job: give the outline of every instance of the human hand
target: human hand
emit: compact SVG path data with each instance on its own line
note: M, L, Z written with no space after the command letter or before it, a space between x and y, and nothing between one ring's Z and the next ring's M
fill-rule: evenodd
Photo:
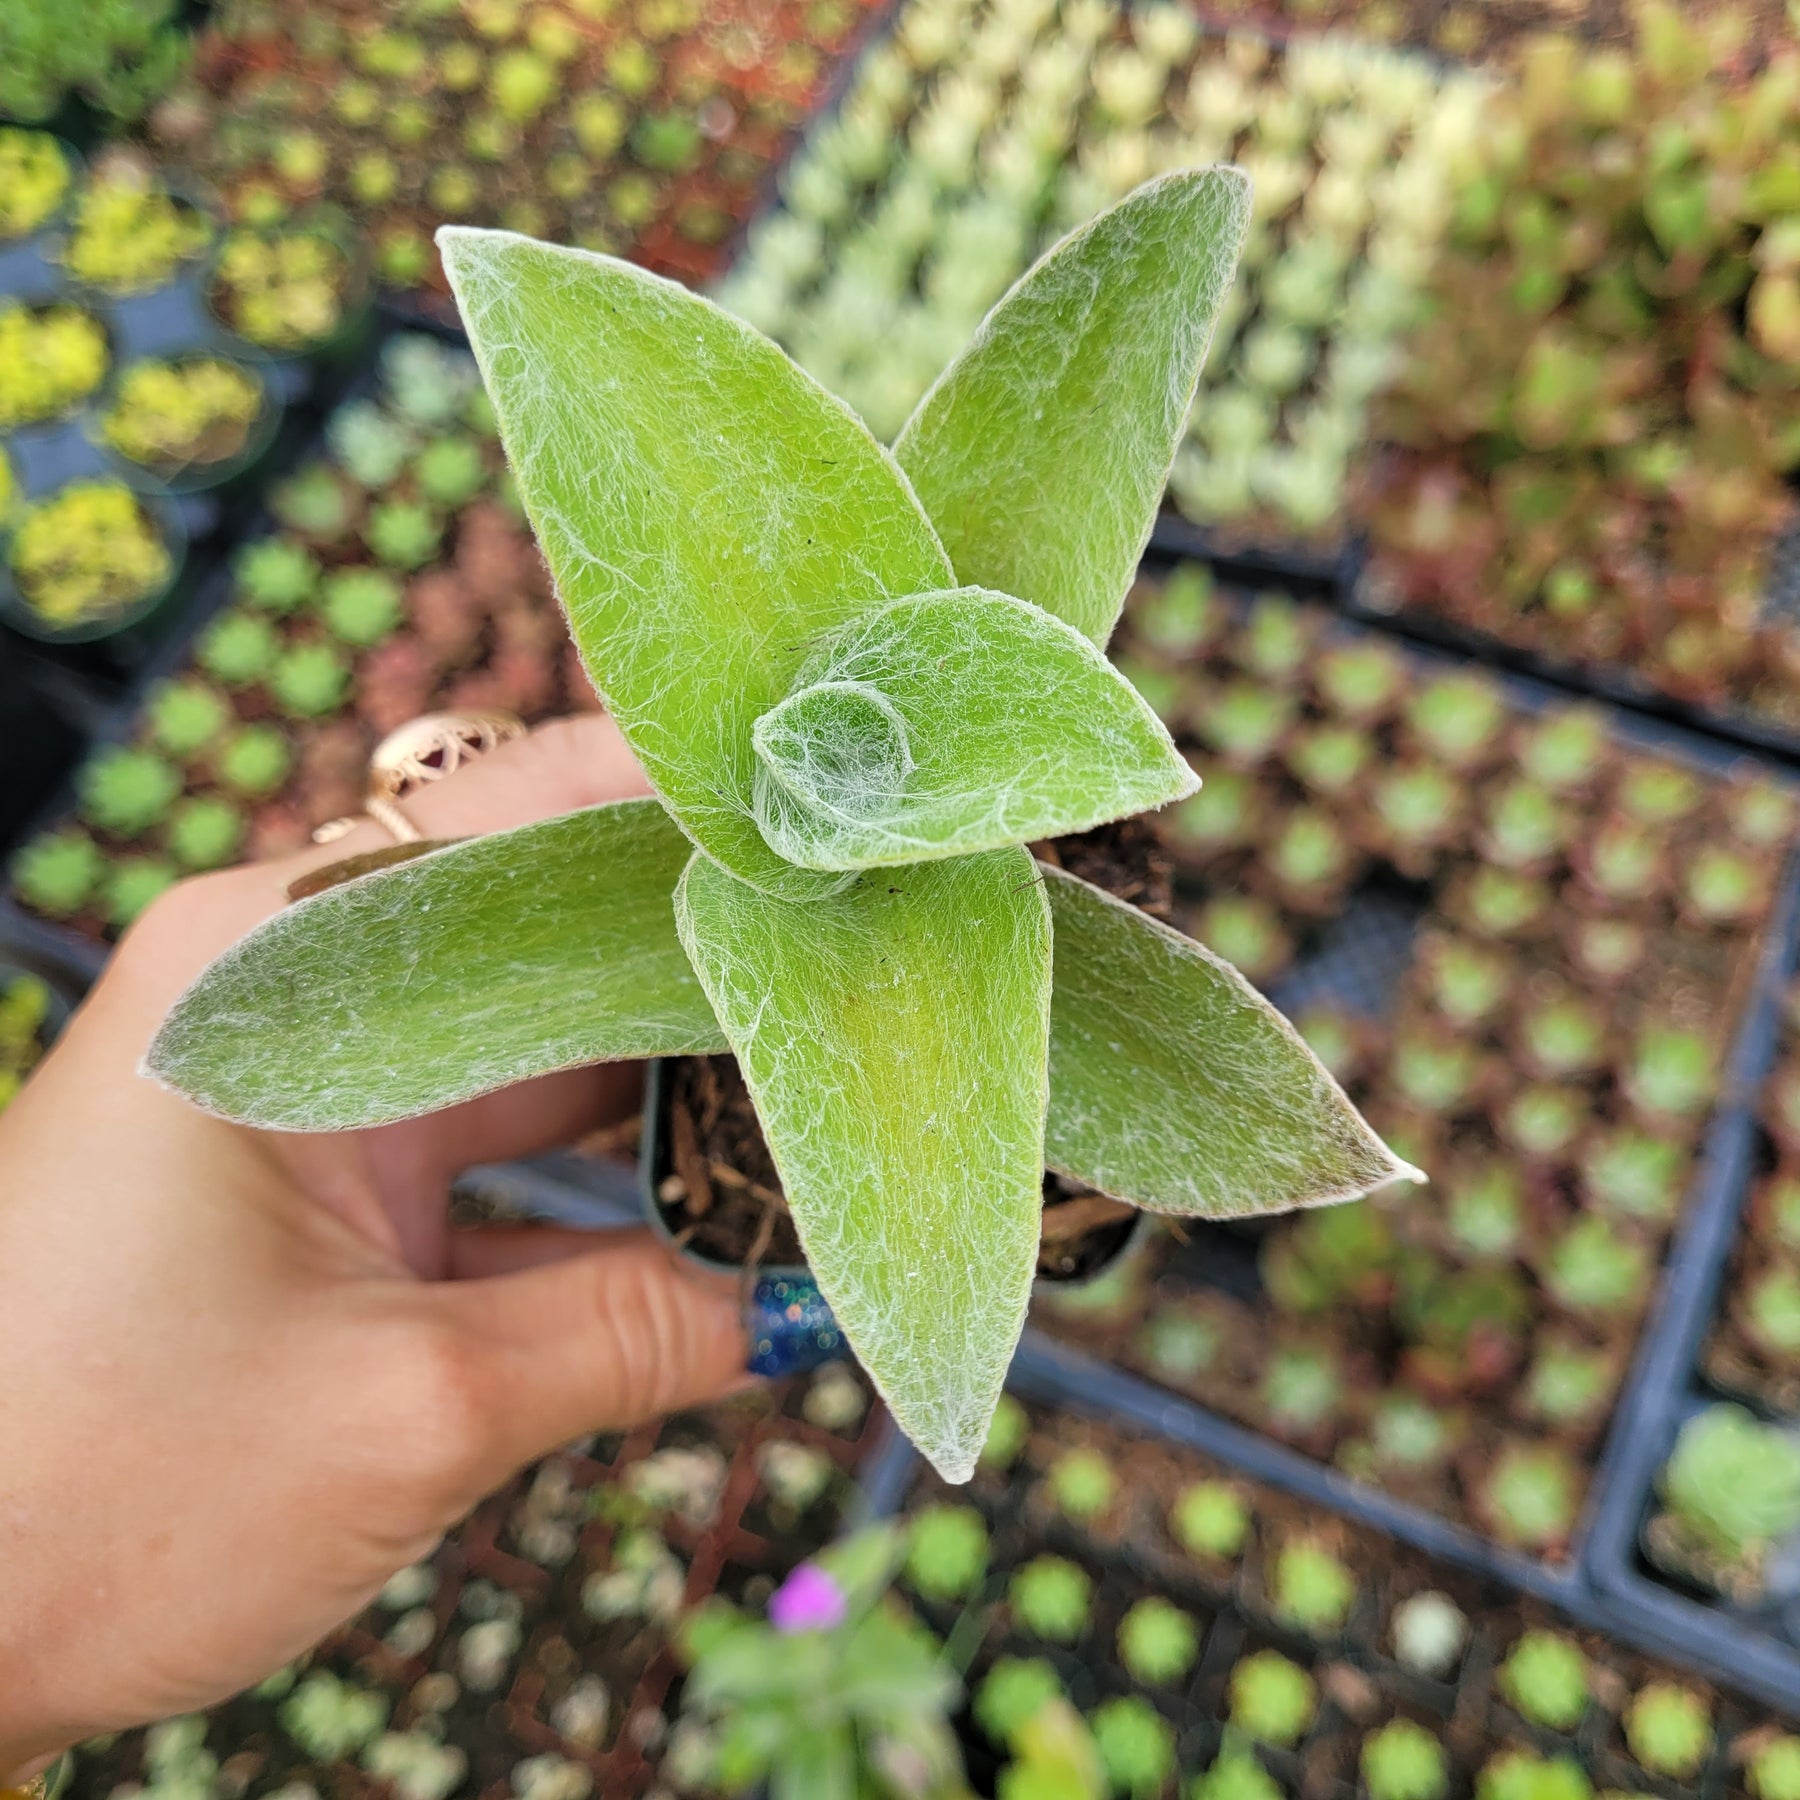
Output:
M447 1187L462 1168L558 1145L636 1106L636 1070L617 1065L558 1073L408 1123L339 1135L260 1134L205 1115L137 1073L143 1050L172 1002L205 963L283 903L295 875L389 841L366 824L326 849L195 879L172 890L132 930L62 1039L0 1121L0 1268L7 1286L0 1359L0 1784L82 1737L206 1706L264 1677L343 1622L519 1465L574 1437L708 1400L745 1383L746 1339L735 1287L685 1268L644 1231L593 1237L543 1226L450 1232ZM427 836L467 836L649 791L614 725L592 716L547 726L407 798L406 810Z

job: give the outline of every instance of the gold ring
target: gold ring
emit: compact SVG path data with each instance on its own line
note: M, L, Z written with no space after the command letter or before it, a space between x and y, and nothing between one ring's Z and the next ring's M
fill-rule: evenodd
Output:
M397 844L420 842L424 835L397 803L406 794L444 778L502 744L524 735L526 728L519 718L502 710L463 713L443 712L423 715L400 726L380 742L370 757L368 794L363 815L386 830ZM313 842L326 845L346 835L360 820L354 816L331 820L314 830Z

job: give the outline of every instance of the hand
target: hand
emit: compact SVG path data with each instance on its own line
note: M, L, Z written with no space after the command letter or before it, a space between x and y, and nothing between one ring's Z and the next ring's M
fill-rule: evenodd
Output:
M620 1065L559 1073L405 1124L332 1136L262 1134L206 1116L136 1072L165 1010L205 963L283 903L286 884L302 871L389 841L366 823L340 842L296 858L207 876L174 888L131 930L87 1003L0 1123L0 1786L82 1737L208 1706L269 1674L353 1614L519 1465L576 1436L707 1400L744 1384L746 1344L735 1288L685 1269L645 1232L593 1237L538 1227L451 1233L445 1217L449 1182L464 1167L552 1147L636 1107L636 1071ZM404 807L427 836L469 835L649 791L615 726L594 716L550 725L408 798Z

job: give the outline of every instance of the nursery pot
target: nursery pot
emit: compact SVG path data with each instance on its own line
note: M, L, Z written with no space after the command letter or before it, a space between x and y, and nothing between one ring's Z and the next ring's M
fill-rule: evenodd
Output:
M188 496L216 489L239 479L260 464L274 442L284 417L284 406L267 369L231 350L201 346L168 357L141 360L166 360L175 365L204 359L230 362L245 370L257 383L261 394L258 410L247 426L244 442L234 453L207 463L191 463L166 474L123 455L104 438L103 420L117 401L122 379L133 365L116 366L92 408L86 425L90 436L113 472L130 485L153 479L170 495Z
M291 347L267 346L245 336L214 305L218 267L232 230L229 226L220 232L207 257L200 278L201 299L208 317L244 360L260 359L274 365L311 361L338 363L348 361L363 346L374 317L374 286L368 248L360 236L329 219L308 219L285 235L317 237L335 246L345 256L347 269L338 324L323 337Z
M675 1244L676 1227L672 1222L673 1207L660 1198L661 1187L675 1171L671 1119L676 1059L657 1059L650 1062L646 1075L639 1166L640 1198L647 1221L664 1241ZM1146 1239L1146 1217L1135 1209L1130 1216L1096 1235L1096 1253L1084 1258L1081 1268L1067 1276L1039 1274L1035 1290L1067 1294L1105 1278L1128 1256L1136 1257ZM702 1266L732 1275L741 1274L742 1265L680 1245L681 1254ZM775 1276L806 1274L805 1264L761 1262L758 1271Z
M168 577L138 597L112 611L61 628L43 617L19 588L12 570L12 538L24 508L17 508L0 543L0 621L32 640L49 645L82 645L118 636L144 621L159 609L179 585L187 561L188 535L179 510L162 488L143 475L127 483L152 518L170 558ZM34 502L52 497L57 490L31 497Z

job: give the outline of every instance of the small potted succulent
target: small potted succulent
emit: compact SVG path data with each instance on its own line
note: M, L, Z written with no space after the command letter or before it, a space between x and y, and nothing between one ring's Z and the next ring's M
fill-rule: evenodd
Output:
M1707 1695L1681 1681L1661 1679L1649 1682L1634 1695L1621 1720L1626 1744L1637 1763L1652 1775L1687 1785L1695 1784L1707 1763L1714 1741L1712 1710Z
M1565 1554L1574 1532L1585 1487L1582 1467L1565 1451L1553 1444L1518 1439L1499 1448L1477 1471L1468 1485L1471 1510L1482 1525L1502 1543L1554 1561Z
M133 470L146 471L172 493L205 491L242 474L265 452L280 424L281 409L261 378L248 366L216 355L198 354L172 359L150 359L125 366L95 424L103 445Z
M205 280L207 309L227 330L274 357L321 354L353 338L366 321L369 299L367 267L355 237L332 226L315 223L258 229L242 224L222 236Z
M27 238L59 216L73 183L77 162L74 151L49 133L9 125L0 128L0 244Z
M1242 1658L1231 1668L1226 1687L1229 1725L1255 1741L1281 1749L1295 1748L1310 1730L1318 1710L1318 1687L1309 1672L1280 1652L1269 1647Z
M1660 1568L1743 1603L1754 1603L1766 1589L1768 1560L1776 1547L1800 1528L1800 1446L1780 1427L1763 1423L1736 1405L1713 1405L1697 1413L1684 1424L1656 1485L1661 1505L1644 1528L1644 1549Z
M35 970L21 966L0 949L0 1111L4 1111L55 1038L68 1016L69 1006L61 992Z
M110 363L110 349L107 330L93 314L75 305L59 303L39 308L11 300L0 303L0 432L54 422L75 410L100 387Z
M57 258L72 280L80 286L113 299L125 299L161 288L203 254L213 239L212 221L198 206L170 192L147 165L127 152L116 152L94 165L75 196Z
M1363 1789L1369 1800L1442 1800L1449 1788L1450 1774L1447 1754L1440 1738L1413 1719L1395 1718L1363 1739L1358 1763Z
M84 642L111 636L144 618L169 594L181 570L186 544L178 513L114 480L76 481L22 507L13 520L6 548L7 585L0 587L0 614L26 635L48 642Z
M734 1053L813 1277L901 1424L951 1480L972 1474L1022 1322L1038 1254L1046 1166L1103 1194L1161 1210L1222 1216L1342 1200L1415 1173L1382 1146L1291 1028L1203 948L1025 849L1191 793L1193 772L1101 650L1128 589L1204 348L1247 216L1243 176L1220 170L1162 176L1051 250L999 304L889 453L770 344L705 300L605 257L459 227L439 234L513 468L595 682L658 794L423 855L300 901L199 978L158 1034L149 1070L212 1110L267 1126L317 1130L403 1117L548 1068L621 1055ZM502 964L472 964L432 895L475 891L557 911L528 1001L503 919L478 928ZM380 976L403 963L372 905L452 979L424 1016ZM454 991L483 1013L478 1060L402 1051L455 1013ZM292 960L322 931L346 986L292 983ZM576 984L585 1004L548 1032L541 996ZM1116 472L1104 496L1081 473L1093 455ZM1029 493L1038 524L1020 534L1009 496ZM961 1299L942 1305L940 1276L952 1267Z
M1586 1715L1591 1695L1591 1679L1587 1656L1571 1637L1541 1627L1525 1631L1514 1643L1499 1666L1495 1680L1505 1702L1534 1728L1565 1738L1573 1737Z

